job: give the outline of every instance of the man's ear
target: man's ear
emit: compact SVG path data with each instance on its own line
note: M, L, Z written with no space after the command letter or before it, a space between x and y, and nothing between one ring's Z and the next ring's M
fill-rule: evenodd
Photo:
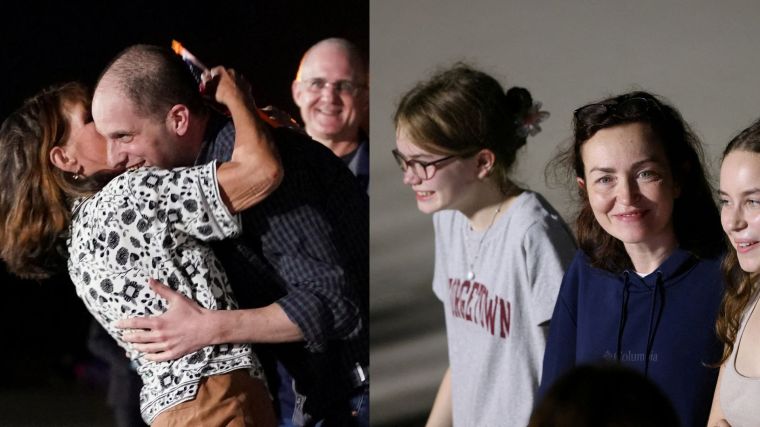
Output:
M179 136L183 136L187 132L189 127L190 113L188 107L182 104L176 104L171 108L167 114L167 123L171 131Z
M292 96L295 104L299 106L300 109L301 102L301 98L303 93L301 87L300 82L296 80L295 79L292 83L291 88Z
M65 149L60 146L55 146L50 150L49 157L52 164L59 169L68 172L74 173L78 173L79 169L78 161L74 158L69 156Z
M491 150L487 149L483 149L476 154L477 164L478 170L477 174L478 178L484 179L491 174L495 163L495 154Z

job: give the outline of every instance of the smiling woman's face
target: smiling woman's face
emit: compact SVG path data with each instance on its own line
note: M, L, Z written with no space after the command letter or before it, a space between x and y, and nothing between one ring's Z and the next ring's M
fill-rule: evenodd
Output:
M660 144L653 142L649 126L641 123L631 123L598 130L581 148L585 179L578 178L578 183L586 189L591 207L598 222L605 231L627 245L643 244L652 249L671 244L675 239L672 218L674 201L678 194L664 151Z
M737 150L729 153L724 159L721 166L720 185L721 222L724 230L737 254L738 261L743 270L750 273L760 272L760 215L760 154L748 151Z
M415 192L418 209L422 212L430 214L445 209L453 209L463 211L468 211L473 203L470 196L473 185L479 185L477 160L473 157L464 158L452 155L451 158L434 165L434 172L429 179L423 179L412 172L414 168L410 167L403 174L403 182ZM402 124L397 130L396 139L397 151L408 161L414 160L428 163L443 159L448 156L435 154L425 150L414 143Z

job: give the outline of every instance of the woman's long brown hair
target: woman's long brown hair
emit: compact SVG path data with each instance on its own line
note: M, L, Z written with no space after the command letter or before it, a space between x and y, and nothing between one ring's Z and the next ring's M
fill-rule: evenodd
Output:
M85 87L77 83L68 83L44 90L25 101L23 105L6 119L0 128L0 234L0 256L5 262L9 271L22 278L31 279L44 279L64 269L67 256L66 236L71 216L69 202L71 197L87 195L94 191L91 180L79 177L54 167L49 159L50 150L55 146L65 144L69 135L67 108L80 103L89 107L89 96Z

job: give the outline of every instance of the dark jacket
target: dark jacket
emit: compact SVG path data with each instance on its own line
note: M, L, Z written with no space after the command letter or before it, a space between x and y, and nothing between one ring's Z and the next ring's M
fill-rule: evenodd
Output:
M277 189L265 199L241 214L243 232L240 237L217 242L212 245L229 278L240 308L261 308L277 301L292 322L298 325L306 338L303 342L255 345L255 349L264 367L273 391L278 378L275 362L281 363L295 380L297 392L305 398L297 403L297 412L303 412L305 418L318 420L346 405L357 388L356 371L359 366L365 374L369 364L368 320L369 288L369 243L368 196L342 161L324 146L301 134L285 128L269 129L277 147L284 171L283 181ZM208 125L206 142L197 163L204 163L213 159L224 161L230 160L234 145L234 128L227 118L216 118Z
M707 366L719 361L722 347L715 334L715 322L722 294L722 279L719 259L698 259L686 250L676 249L658 269L643 278L633 271L628 270L618 274L592 267L584 254L579 250L565 275L553 315L544 360L540 393L542 397L557 378L575 365L606 360L615 361L642 372L661 388L671 400L683 426L704 426L708 417L718 370Z

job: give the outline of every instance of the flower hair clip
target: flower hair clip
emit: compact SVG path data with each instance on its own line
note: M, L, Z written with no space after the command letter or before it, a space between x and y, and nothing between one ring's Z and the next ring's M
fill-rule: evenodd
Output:
M515 122L517 126L517 135L523 138L527 138L529 136L534 136L541 131L540 123L550 116L549 111L541 111L542 103L540 102L534 102L532 106L528 108L522 116L517 118Z

